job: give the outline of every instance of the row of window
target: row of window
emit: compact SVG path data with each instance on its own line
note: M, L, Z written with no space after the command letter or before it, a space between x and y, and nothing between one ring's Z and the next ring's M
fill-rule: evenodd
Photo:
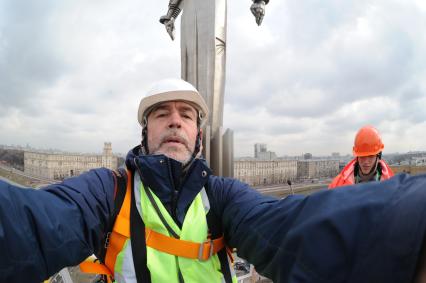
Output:
M289 164L285 166L279 165L281 166L271 166L270 164L262 165L264 166L258 165L259 166L254 165L248 166L250 165L239 166L234 164L234 169L252 169L256 168L269 169L286 168L295 168L297 167L296 164ZM269 166L266 166L267 165Z
M71 155L57 154L37 153L25 152L24 155L24 159L30 159L28 160L34 159L39 160L60 161L78 161L95 162L99 162L104 158L108 158L110 159L115 157L116 156L108 155Z

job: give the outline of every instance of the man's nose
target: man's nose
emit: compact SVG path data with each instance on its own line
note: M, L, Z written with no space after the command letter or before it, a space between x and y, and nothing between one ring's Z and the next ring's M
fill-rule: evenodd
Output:
M178 111L172 111L171 115L168 117L170 117L169 124L169 128L180 128L182 124L182 117L180 115Z

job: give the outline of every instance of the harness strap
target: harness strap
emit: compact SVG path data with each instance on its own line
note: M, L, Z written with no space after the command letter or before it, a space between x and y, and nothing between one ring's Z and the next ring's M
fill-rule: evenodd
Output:
M225 246L224 236L216 239L200 243L177 239L162 234L148 228L145 228L145 235L146 245L156 250L177 256L205 261L222 250ZM108 275L109 276L113 276L113 272L106 266L97 262L90 262L86 261L80 264L80 268L82 272ZM115 239L111 244L108 249L107 255L118 254L127 238L123 235L117 233ZM119 239L120 239L116 246L114 243ZM115 248L121 248L118 250Z
M81 271L85 273L92 273L110 276L112 276L112 274L110 270L104 265L100 263L96 262L85 261L79 264L79 266Z
M130 214L131 182L131 176L129 171L127 170L127 180L126 192L122 206L116 220L108 241L105 244L107 248L105 259L105 265L113 269L115 266L116 259L118 254L122 249L126 240L130 235Z
M104 257L104 264L87 260L79 264L80 270L85 273L92 273L106 275L108 282L111 282L114 275L114 268L117 256L122 249L127 238L130 237L130 226L129 222L130 214L130 198L131 182L130 180L131 176L129 171L119 170L121 175L119 179L114 173L116 183L115 190L115 199L114 203L116 211L114 211L113 222L113 226L110 232L106 235L104 250L101 254L101 258ZM119 221L115 221L118 219L122 219ZM128 178L124 178L125 175ZM124 194L124 188L126 189Z
M146 240L146 245L159 251L160 251L177 256L194 259L197 259L205 261L222 249L225 245L224 237L223 236L219 238L202 243L198 243L179 239L176 239L157 232L148 228L145 228Z

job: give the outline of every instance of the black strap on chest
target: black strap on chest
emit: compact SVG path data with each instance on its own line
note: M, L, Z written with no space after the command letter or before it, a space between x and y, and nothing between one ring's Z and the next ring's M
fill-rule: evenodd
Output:
M131 247L132 249L133 260L137 282L140 283L151 283L151 277L150 272L147 265L147 253L145 237L145 226L141 216L138 211L136 206L134 184L133 180L131 180L132 184L131 185L131 198L130 221Z
M218 218L212 211L212 209L210 209L207 214L206 216L207 224L209 230L211 234L211 238L213 239L221 237L223 233L221 222ZM232 283L232 276L230 268L231 268L229 263L227 254L226 247L222 249L217 253L221 266L221 270L224 277L225 282L228 283ZM207 183L205 187L206 191L206 192L208 196L208 187Z
M119 174L116 174L117 184L117 189L114 200L114 212L113 216L114 222L113 220L112 226L114 225L116 217L117 217L120 211L125 198L127 182L127 173L125 169L123 168L119 168L118 170ZM111 226L111 232L112 230L113 226L112 228Z

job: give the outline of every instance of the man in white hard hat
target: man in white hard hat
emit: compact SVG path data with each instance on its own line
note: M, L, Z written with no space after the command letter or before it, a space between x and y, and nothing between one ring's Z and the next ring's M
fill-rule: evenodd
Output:
M107 169L97 169L38 190L21 189L0 180L0 282L39 282L66 266L76 265L94 252L101 263L83 262L80 266L83 271L102 274L105 281L126 282L236 282L226 246L237 247L239 256L254 264L259 273L278 282L411 282L415 277L417 268L422 279L422 261L419 260L426 232L426 177L401 175L384 182L367 183L354 187L317 193L307 197L294 195L282 200L264 196L235 179L213 176L200 154L202 127L208 116L208 108L196 89L182 80L164 80L155 85L141 101L137 119L142 127L142 143L128 152L125 171L113 172Z
M187 165L197 156L201 154L202 127L206 122L208 115L208 108L205 102L196 89L190 84L182 80L175 80L171 79L159 82L152 87L145 98L141 100L138 112L138 120L142 128L142 138L141 149L144 154L165 154ZM168 118L174 114L178 114L182 119L177 123L169 122ZM148 128L153 134L149 136L147 134ZM148 117L153 121L148 124ZM155 119L160 115L162 119ZM164 140L171 137L170 141ZM195 122L196 128L193 127Z

